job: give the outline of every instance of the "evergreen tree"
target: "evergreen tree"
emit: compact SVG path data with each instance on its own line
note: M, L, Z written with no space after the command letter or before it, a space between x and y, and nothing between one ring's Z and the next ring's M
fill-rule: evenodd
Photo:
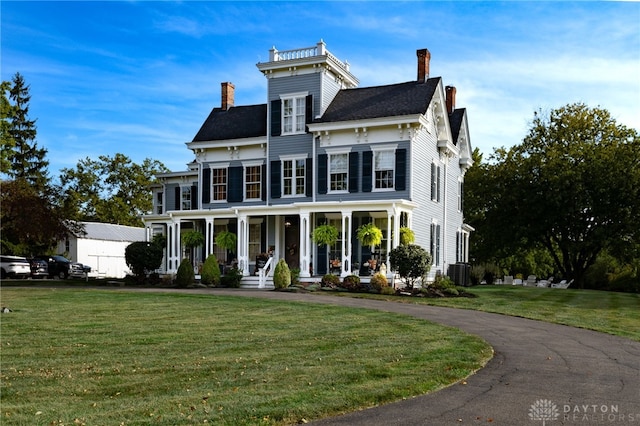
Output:
M2 87L3 91L2 110L2 131L3 167L2 172L14 179L23 179L35 187L38 192L44 193L47 187L49 178L47 170L49 163L45 158L48 150L39 147L35 139L37 134L35 120L29 119L29 104L30 100L29 87L20 73L16 73L12 80L13 85L3 82ZM9 95L9 105L5 105L5 95L7 88ZM5 162L9 166L5 171Z
M0 105L1 123L0 121L1 141L2 148L0 151L0 173L4 174L8 174L11 167L11 162L9 159L9 153L13 152L15 148L15 140L14 140L10 130L10 119L13 115L13 111L14 107L11 105L7 96L11 88L11 83L8 81L2 81L0 88L1 94Z

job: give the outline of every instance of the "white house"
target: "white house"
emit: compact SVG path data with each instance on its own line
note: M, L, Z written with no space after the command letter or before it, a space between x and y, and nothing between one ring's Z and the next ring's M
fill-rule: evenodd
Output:
M186 253L179 235L188 230L198 230L205 236L205 244L195 254L195 260L202 260L212 253L224 261L236 260L248 283L255 272L257 254L269 251L301 270L301 278L329 273L331 263L343 277L373 257L390 272L388 253L399 244L399 229L407 226L415 232L415 242L433 254L432 276L437 272L447 273L452 265L467 261L470 227L465 224L462 210L464 173L472 164L470 141L466 110L455 108L456 87L444 85L442 78L429 76L430 54L427 49L417 50L417 80L361 89L348 64L331 55L322 41L311 47L284 51L270 50L269 61L256 64L268 82L266 104L234 106L235 85L227 82L222 83L221 107L214 107L193 139L185 145L196 155L186 171L158 174L160 184L154 187L154 213L142 217L150 234L163 233L167 241L163 271L173 274ZM371 254L371 248L362 246L355 237L356 229L369 221L375 223L383 232L383 243ZM311 239L312 230L320 224L332 224L339 230L339 240L331 247L316 246ZM231 231L238 236L237 250L228 253L215 245L215 236L222 231Z
M130 272L125 259L125 248L133 242L146 240L146 232L144 228L102 223L81 222L85 230L85 234L77 236L71 235L64 241L58 242L58 252L65 253L70 260L90 266L92 271L89 276L103 278L123 278Z

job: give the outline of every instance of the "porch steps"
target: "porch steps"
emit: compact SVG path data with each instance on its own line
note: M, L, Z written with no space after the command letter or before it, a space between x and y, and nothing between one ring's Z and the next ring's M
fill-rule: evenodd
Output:
M243 277L240 283L240 288L245 289L259 289L259 281L260 283L259 277L255 276L247 276ZM260 290L269 290L274 289L273 280L271 276L266 277L265 287Z

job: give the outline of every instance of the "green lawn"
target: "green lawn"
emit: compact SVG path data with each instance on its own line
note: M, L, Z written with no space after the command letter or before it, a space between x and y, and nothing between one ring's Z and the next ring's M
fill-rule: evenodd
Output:
M473 298L424 298L370 295L355 297L367 297L409 303L420 303L498 313L589 329L616 335L640 341L640 294L571 289L560 289L499 285L483 285L464 289L479 297ZM343 296L349 293L338 293Z
M1 288L0 304L14 310L1 316L0 423L19 425L83 424L94 425L167 425L205 423L225 425L293 424L434 391L462 379L481 367L492 356L492 349L480 339L452 329L402 315L332 306L207 295L150 293L76 289Z

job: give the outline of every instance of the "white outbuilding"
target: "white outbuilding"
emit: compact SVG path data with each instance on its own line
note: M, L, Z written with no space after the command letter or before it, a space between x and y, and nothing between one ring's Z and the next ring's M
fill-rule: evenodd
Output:
M66 240L58 242L58 252L63 253L71 260L91 267L90 277L103 278L122 278L131 273L125 259L125 248L133 242L146 240L146 234L144 228L103 223L81 222L86 232L82 235L70 235Z

